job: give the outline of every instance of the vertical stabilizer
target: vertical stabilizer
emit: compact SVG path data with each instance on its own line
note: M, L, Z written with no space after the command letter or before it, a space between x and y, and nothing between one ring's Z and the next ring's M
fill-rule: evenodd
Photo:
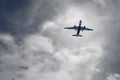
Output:
M81 28L82 20L80 20L79 24L79 28L80 26Z

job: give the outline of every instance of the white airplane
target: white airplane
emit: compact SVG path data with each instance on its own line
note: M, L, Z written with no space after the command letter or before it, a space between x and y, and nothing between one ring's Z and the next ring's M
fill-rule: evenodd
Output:
M83 36L78 34L80 34L80 29L82 31L86 30L89 31L93 31L93 29L87 28L85 27L87 26L81 26L82 22L81 19L78 26L74 25L74 27L66 27L63 29L70 29L77 30L77 34L71 36L81 37Z

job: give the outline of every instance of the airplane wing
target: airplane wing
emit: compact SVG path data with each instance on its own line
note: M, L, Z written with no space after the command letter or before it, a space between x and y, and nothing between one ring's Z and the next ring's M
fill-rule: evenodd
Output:
M81 26L82 22L80 19L79 26Z
M87 28L86 27L87 26L81 27L82 32L84 30L93 31L93 29Z
M76 27L66 27L63 29L76 29Z
M88 28L84 28L84 30L93 31L93 29Z

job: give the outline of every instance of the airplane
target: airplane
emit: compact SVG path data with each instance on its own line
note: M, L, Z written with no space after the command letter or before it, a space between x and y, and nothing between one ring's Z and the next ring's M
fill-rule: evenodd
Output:
M82 37L82 35L80 35L80 30L82 31L86 30L89 31L93 31L93 29L87 28L85 27L87 26L81 26L82 22L82 21L81 19L78 26L74 25L73 27L64 27L64 29L70 29L77 30L77 34L71 36Z

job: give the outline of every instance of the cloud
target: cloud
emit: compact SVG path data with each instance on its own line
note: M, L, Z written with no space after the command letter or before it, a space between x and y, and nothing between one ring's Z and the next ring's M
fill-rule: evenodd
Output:
M2 43L7 45L5 46L9 49L7 50L1 49L4 50L0 52L1 55L0 58L1 63L0 72L1 75L0 75L2 78L0 79L4 80L12 78L22 78L24 79L31 74L32 75L34 75L35 78L37 76L32 73L34 72L34 71L39 73L56 72L60 69L60 65L61 63L58 59L53 56L54 47L53 47L48 38L42 37L43 36L39 36L36 34L37 35L33 35L26 37L26 39L24 41L24 45L20 46L16 45L14 39L12 36L3 34L3 35L0 36L2 41L5 43ZM6 75L6 77L2 75L2 74ZM33 39L34 37L34 41ZM38 43L37 41L38 39ZM2 46L1 48L3 48ZM22 65L22 69L21 67ZM45 46L46 45L48 46Z
M71 49L72 50L65 48L67 49L59 49L59 50L52 53L53 54L49 53L41 52L41 50L39 50L39 53L28 52L25 53L29 59L28 61L30 62L29 71L28 69L26 73L25 71L25 77L23 77L23 79L30 80L34 79L39 80L39 79L44 80L51 80L49 79L57 80L55 79L59 80L64 79L62 80L71 79L69 80L77 79L75 80L84 79L91 79L91 77L94 73L95 72L99 71L96 67L99 61L99 59L101 55L101 48L98 46L95 51L94 50L94 46L90 47L79 48ZM99 55L96 55L97 51L99 51L100 52ZM25 48L29 50L28 51L32 49L27 48ZM36 38L38 38L37 36ZM94 53L92 52L96 52ZM29 55L27 54L29 53ZM37 45L36 46L37 48Z
M119 61L120 61L119 56L119 51L120 53L119 46L120 46L119 43L119 38L120 40L119 33L119 17L118 19L119 13L118 15L119 11L119 8L118 10L119 5L119 1L118 0L114 1L110 0L112 1L107 1L105 2L110 4L108 5L107 6L108 9L107 10L108 13L107 13L109 17L109 20L108 20L104 23L105 25L103 29L104 38L105 40L104 39L105 43L104 41L103 52L104 50L103 54L104 52L103 60L102 60L100 65L99 65L104 71L105 72L116 74L119 74L120 73L119 66L120 68Z
M24 0L16 2L15 0L10 1L6 0L0 2L2 3L0 8L1 12L0 27L0 41L0 80L16 79L16 78L24 80L54 80L81 80L79 79L86 80L110 80L114 79L115 80L119 79L119 21L119 0L114 1L110 0L111 1L99 0L98 1L94 0L90 1L86 0L69 0L65 1L53 0L47 1L49 0L41 1L43 0L28 1L24 1ZM76 23L76 26L81 18L83 21L83 25L87 25L89 27L95 30L92 32L81 32L81 34L85 36L82 38L75 38L70 35L77 33L74 31L69 31L62 29L66 26L72 26ZM18 45L21 37L23 39L22 44ZM22 66L23 68L20 68ZM26 68L28 69L22 69Z
M16 79L14 78L18 78L18 76L25 77L20 75L26 75L26 71L31 70L31 68L35 68L38 67L37 70L40 71L44 72L47 71L57 71L59 68L60 63L59 62L56 58L52 57L52 53L54 50L54 49L49 40L50 39L41 36L41 37L34 35L29 37L29 34L36 33L36 32L41 30L42 29L42 25L45 21L53 18L58 14L57 11L57 9L59 9L60 4L62 7L61 1L53 1L55 0L47 1L49 0L43 1L39 0L31 1L26 1L24 0L16 2L16 0L8 1L9 0L0 1L1 5L0 10L1 12L0 17L1 15L0 24L0 34L1 32L0 39L0 43L1 65L0 69L1 71L1 78L2 80L6 80L11 78ZM21 66L27 66L28 68L28 70L22 70L18 68ZM17 44L22 40L20 39L23 39L21 46ZM24 39L23 38L24 36L28 37ZM3 76L2 74L6 75L7 76ZM38 42L36 41L37 39L38 41ZM56 6L58 7L53 7ZM39 44L37 43L40 42Z
M52 18L58 14L57 12L61 7L62 9L62 2L60 1L52 0L48 1L50 0L41 1L43 0L33 0L35 1L31 0L28 1L24 0L18 1L14 0L8 1L10 0L2 0L0 1L1 5L0 6L1 6L0 10L1 12L0 17L1 15L0 22L0 33L6 33L10 34L15 37L15 39L17 43L22 40L24 36L28 34L36 33L38 31L42 28L42 24L47 20L52 20ZM56 6L58 7L55 7Z
M108 75L107 80L119 80L120 79L120 75L118 74L114 74L109 76Z
M59 59L63 61L62 68L61 70L65 71L71 78L72 79L78 80L81 79L88 80L88 79L92 80L91 79L95 72L99 72L99 68L98 70L96 66L98 64L100 60L101 50L98 46L98 49L97 47L95 53L88 51L90 50L94 50L93 48L89 46L89 47L80 48L74 49L68 50L70 49L64 49L61 51L57 52L55 56ZM99 51L100 53L96 55L96 51Z
M54 51L54 47L52 45L50 41L51 41L51 40L45 37L44 37L37 35L31 35L27 37L26 36L25 43L25 48L29 49L30 53L32 51L37 51L35 52L39 51L37 52L41 51L39 50L44 51L52 53Z
M17 52L17 46L15 42L13 37L11 35L7 34L0 34L0 48L1 52L0 50L0 55L9 54L13 54L11 53Z

